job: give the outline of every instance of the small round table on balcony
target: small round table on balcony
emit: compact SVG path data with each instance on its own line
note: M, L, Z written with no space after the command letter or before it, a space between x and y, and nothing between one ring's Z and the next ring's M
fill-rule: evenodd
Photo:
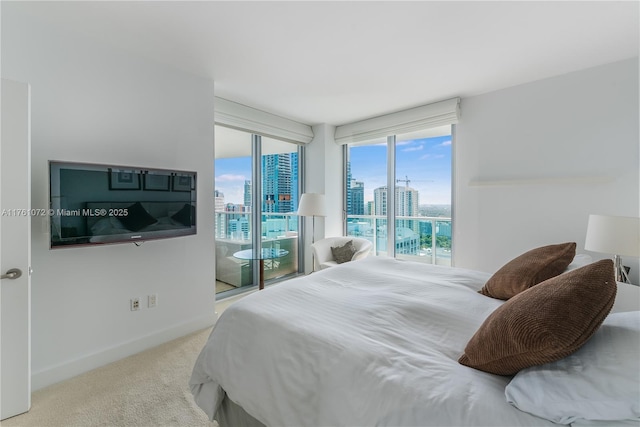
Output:
M259 290L264 289L264 260L267 259L271 260L283 257L288 255L289 251L283 249L269 248L262 248L258 256L255 256L253 249L248 249L239 251L234 253L233 256L236 258L246 260L260 260L260 273Z

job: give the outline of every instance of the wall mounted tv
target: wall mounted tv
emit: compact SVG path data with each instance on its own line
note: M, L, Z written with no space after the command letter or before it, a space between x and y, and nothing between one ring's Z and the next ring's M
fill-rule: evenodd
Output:
M123 166L49 161L49 190L50 248L132 242L176 237L196 234L196 172Z

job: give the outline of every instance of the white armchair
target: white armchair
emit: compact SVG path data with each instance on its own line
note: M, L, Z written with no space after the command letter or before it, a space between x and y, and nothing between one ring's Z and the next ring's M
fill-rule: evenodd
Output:
M314 270L320 270L338 265L338 263L334 260L331 248L341 246L351 239L356 250L351 260L352 261L358 260L366 257L369 253L373 246L373 245L369 240L362 238L347 236L341 236L339 237L330 237L317 241L311 245L314 257Z

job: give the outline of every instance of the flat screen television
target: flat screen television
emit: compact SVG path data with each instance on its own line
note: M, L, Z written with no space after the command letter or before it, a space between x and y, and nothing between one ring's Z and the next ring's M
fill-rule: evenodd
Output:
M197 172L111 165L49 161L49 185L50 248L132 242L178 237L196 234L196 192Z

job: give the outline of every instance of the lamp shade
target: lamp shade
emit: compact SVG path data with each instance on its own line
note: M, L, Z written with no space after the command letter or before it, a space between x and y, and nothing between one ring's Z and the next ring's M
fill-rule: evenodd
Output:
M319 216L323 217L326 216L325 201L325 195L316 193L304 193L301 197L299 205L297 214L300 216Z
M585 243L585 250L618 255L636 257L640 256L640 218L636 217L626 217L599 215L590 215L589 217Z

